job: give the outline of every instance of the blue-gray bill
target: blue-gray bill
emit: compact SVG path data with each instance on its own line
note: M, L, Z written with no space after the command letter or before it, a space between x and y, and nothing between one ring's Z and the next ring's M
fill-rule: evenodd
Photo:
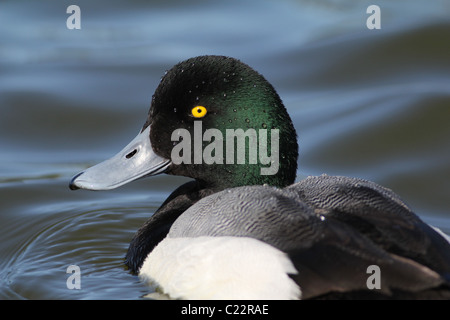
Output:
M139 133L129 144L113 157L85 170L75 176L70 183L70 188L73 190L79 189L96 190L107 190L114 189L135 180L146 176L159 174L165 171L172 162L158 155L153 151L150 139L150 125L145 130Z

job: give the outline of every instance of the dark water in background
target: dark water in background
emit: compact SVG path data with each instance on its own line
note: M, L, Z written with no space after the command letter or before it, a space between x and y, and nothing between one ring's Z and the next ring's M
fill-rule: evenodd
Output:
M132 139L144 123L151 96L165 70L177 62L196 55L217 54L235 56L257 69L277 88L296 125L300 141L299 178L323 173L360 177L375 181L396 191L426 221L450 233L450 1L375 1L381 8L381 30L368 30L366 25L368 1L327 1L289 0L279 1L39 1L0 1L0 49L0 299L138 299L151 290L125 271L122 263L129 241L136 230L159 206L172 190L187 179L168 176L161 176L139 181L110 192L69 191L68 183L74 174L114 154ZM71 263L81 267L81 290L68 290L66 269ZM66 8L75 3L81 7L81 30L68 30Z

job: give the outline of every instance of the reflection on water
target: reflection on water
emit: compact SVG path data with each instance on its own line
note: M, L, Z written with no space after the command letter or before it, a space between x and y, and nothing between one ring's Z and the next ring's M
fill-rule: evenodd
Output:
M329 1L286 0L282 1L191 1L188 5L173 1L158 2L134 1L126 6L123 1L76 1L81 8L82 30L67 30L66 25L68 3L49 1L4 1L0 3L0 118L0 258L0 299L139 299L150 291L124 269L122 261L133 233L159 206L169 193L187 179L165 176L139 181L110 192L71 192L67 186L71 176L86 167L111 156L135 136L145 120L151 96L165 70L178 61L201 54L223 54L239 58L265 75L279 91L296 125L300 141L299 179L307 175L323 173L361 177L378 182L396 191L424 220L450 233L449 199L450 180L450 63L446 39L450 38L449 5L447 1L434 1L432 6L423 0L400 2L377 1L381 11L382 30L367 30L366 25L368 1ZM81 290L68 290L66 269L72 263L81 267Z

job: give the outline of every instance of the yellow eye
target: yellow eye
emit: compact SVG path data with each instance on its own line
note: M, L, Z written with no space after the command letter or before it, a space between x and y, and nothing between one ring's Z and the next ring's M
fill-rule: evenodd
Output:
M205 116L207 112L207 109L205 107L201 106L195 106L191 111L192 115L196 118L201 118Z

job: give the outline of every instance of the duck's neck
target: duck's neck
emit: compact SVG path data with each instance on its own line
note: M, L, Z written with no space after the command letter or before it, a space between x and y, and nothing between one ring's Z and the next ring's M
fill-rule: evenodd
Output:
M206 188L216 189L216 192L224 189L242 186L257 185L268 185L278 187L285 187L292 184L295 180L296 176L298 147L297 146L296 135L291 123L288 123L290 130L277 130L271 133L269 145L269 150L264 150L268 147L259 141L252 143L245 144L244 148L237 147L231 154L230 161L228 146L224 147L225 152L219 162L210 164L203 162L196 164L191 163L189 164L171 165L166 174L191 177L195 179ZM258 134L255 139L266 142L268 138Z
M125 263L129 269L133 274L137 274L145 259L157 244L164 239L173 223L182 213L199 200L213 193L220 191L213 188L207 188L196 180L185 184L176 189L165 201L162 205L145 223L135 234L131 242L125 258Z

